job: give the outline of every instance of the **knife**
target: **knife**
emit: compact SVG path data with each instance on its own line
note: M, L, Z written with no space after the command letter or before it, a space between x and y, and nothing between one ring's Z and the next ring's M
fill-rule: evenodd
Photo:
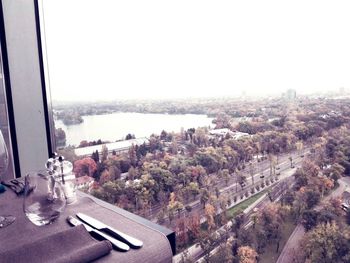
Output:
M111 242L113 246L119 250L123 251L127 251L129 250L129 246L126 244L116 239L93 228L85 224L79 220L71 216L69 216L68 215L67 220L70 224L74 226L83 225L85 228L89 233L93 233L101 238L105 239Z
M77 217L89 225L98 230L109 234L128 244L130 247L135 248L140 248L143 246L143 242L122 232L115 229L103 223L98 220L87 215L82 213L76 213Z

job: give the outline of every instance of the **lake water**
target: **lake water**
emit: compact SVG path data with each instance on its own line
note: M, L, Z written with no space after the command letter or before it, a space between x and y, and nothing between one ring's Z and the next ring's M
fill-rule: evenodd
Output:
M213 118L210 118L205 115L189 114L178 115L160 114L128 113L114 113L112 114L83 116L84 122L80 124L67 126L66 127L61 120L55 121L56 128L62 128L66 133L66 145L78 145L83 140L91 141L100 139L113 142L117 140L124 139L128 133L134 134L136 138L141 137L149 137L152 133L156 134L160 134L162 130L169 132L180 132L182 127L185 129L209 126L214 127L212 122Z

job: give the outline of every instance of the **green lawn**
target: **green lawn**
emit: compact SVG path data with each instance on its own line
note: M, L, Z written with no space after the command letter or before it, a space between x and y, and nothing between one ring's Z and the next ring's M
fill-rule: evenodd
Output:
M233 218L248 207L261 197L263 195L267 192L267 190L263 190L263 191L251 197L227 210L227 213L228 219L232 219Z

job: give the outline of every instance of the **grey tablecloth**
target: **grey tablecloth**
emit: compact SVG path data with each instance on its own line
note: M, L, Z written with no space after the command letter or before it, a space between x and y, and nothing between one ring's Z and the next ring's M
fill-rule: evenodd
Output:
M8 250L0 253L0 262L6 262L25 263L29 262L44 263L79 263L90 262L106 255L112 251L112 245L107 241L98 242L92 238L82 225L70 229L61 231L34 241L27 238L28 243L21 245L16 245L13 247L3 246L2 249L7 248Z
M79 198L76 203L67 206L65 211L59 218L59 219L50 225L38 227L33 224L27 219L22 211L22 198L18 198L12 191L8 190L4 193L0 194L0 214L10 214L16 216L17 220L11 225L0 230L0 252L18 246L25 246L38 240L54 234L71 228L66 221L67 215L74 215L78 212L82 212L92 216L115 228L139 239L144 242L144 246L139 249L132 249L127 252L123 252L113 251L106 256L98 259L98 262L116 262L155 263L172 262L172 253L170 245L167 238L161 233L129 219L113 211L99 205L89 198Z

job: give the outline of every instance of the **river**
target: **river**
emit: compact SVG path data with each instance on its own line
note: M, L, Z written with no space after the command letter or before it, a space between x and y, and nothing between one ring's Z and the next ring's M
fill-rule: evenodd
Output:
M80 142L84 140L91 141L100 139L113 142L117 140L124 139L128 133L134 134L136 138L141 137L149 137L152 133L156 134L160 134L162 130L169 132L180 132L182 127L185 129L209 126L214 127L212 122L213 118L210 118L205 115L189 114L182 114L176 115L164 114L132 113L119 112L110 114L100 115L83 116L84 122L80 124L65 126L62 121L58 120L55 121L56 128L62 128L66 134L66 145L74 145L78 146Z

